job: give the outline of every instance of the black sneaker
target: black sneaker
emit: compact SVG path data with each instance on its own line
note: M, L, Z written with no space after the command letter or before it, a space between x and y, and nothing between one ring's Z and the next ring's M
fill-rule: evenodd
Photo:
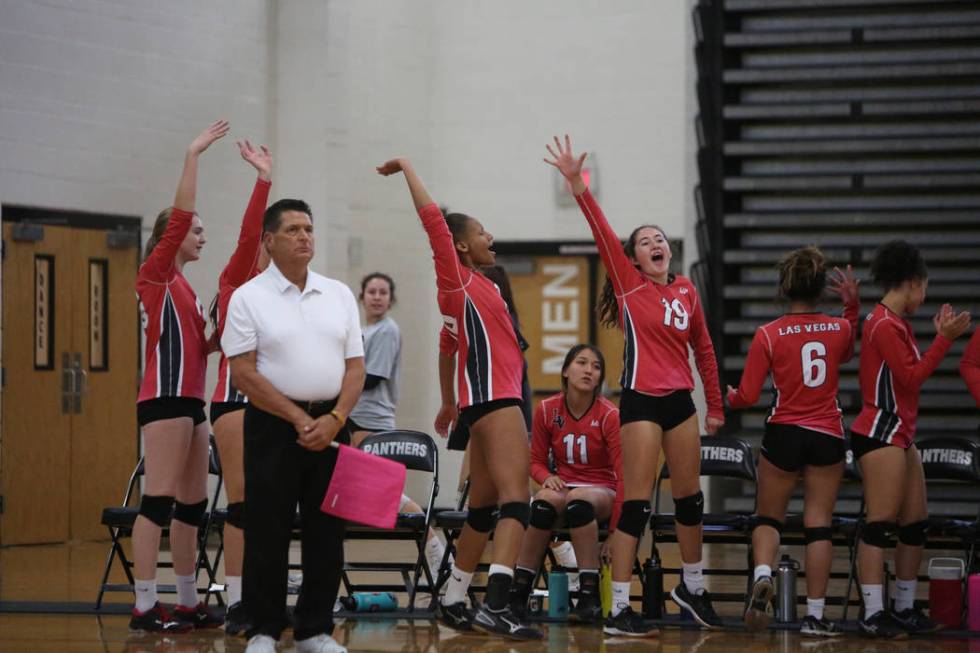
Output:
M129 625L130 631L138 631L176 634L189 632L193 629L193 625L173 618L158 601L153 608L143 613L139 613L134 607Z
M606 619L603 628L603 632L608 635L632 637L655 637L659 635L659 630L656 625L646 621L642 616L634 612L631 607L627 607L614 617L611 613Z
M914 608L911 608L898 612L891 611L891 620L909 634L913 635L933 633L942 630L943 626L927 617L922 611Z
M508 606L500 611L493 611L485 603L473 613L472 626L476 629L492 634L497 634L517 640L535 640L543 638L543 632L531 627L515 616Z
M464 602L460 601L447 606L440 601L438 601L436 609L437 616L441 622L457 631L472 631L472 615Z
M715 612L711 603L709 593L705 590L697 594L691 593L683 581L671 591L671 596L674 602L689 613L701 626L711 629L720 629L723 625L720 619Z
M771 605L774 592L774 587L770 576L763 576L756 580L752 587L748 603L743 618L748 631L759 631L764 630L768 627L771 617Z
M516 618L522 621L526 620L528 615L527 604L527 600L522 601L515 598L512 594L511 601L509 604L509 608Z
M203 602L199 602L194 608L188 608L179 605L174 608L174 618L178 621L190 624L195 629L206 629L219 628L224 624L224 620L213 613Z
M812 637L824 637L831 638L843 635L843 632L837 624L824 618L817 619L816 617L808 615L803 619L800 631L801 635Z
M576 622L592 624L593 623L598 623L602 621L602 608L597 596L593 594L581 595L576 605L569 613L569 619Z
M895 640L908 638L908 633L892 619L886 611L882 610L867 618L858 621L859 633L863 636L871 638L891 639Z
M244 606L240 601L229 606L225 613L224 631L227 635L234 636L244 636L246 631L251 627L251 623L245 611Z

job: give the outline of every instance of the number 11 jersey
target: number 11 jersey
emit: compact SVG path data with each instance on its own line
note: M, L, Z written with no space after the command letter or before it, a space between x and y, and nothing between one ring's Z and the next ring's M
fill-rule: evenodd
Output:
M844 318L832 317L820 312L787 314L757 329L747 356L739 388L727 395L729 406L738 409L750 407L757 401L767 374L772 377L773 397L766 423L793 425L843 438L841 411L837 398L839 382L839 366L853 357L859 307L855 304L845 307Z

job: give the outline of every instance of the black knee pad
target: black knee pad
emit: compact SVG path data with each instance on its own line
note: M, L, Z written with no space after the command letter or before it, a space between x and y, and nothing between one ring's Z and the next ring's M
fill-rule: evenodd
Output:
M143 516L161 528L165 527L169 524L175 500L173 496L157 496L144 494L142 497L139 512Z
M470 526L474 531L482 533L488 533L494 528L497 518L497 509L495 505L473 508L469 508L466 519L466 524Z
M531 505L525 502L509 502L501 505L499 513L499 519L513 519L517 521L526 529L529 522L531 511Z
M679 524L687 526L696 526L702 523L704 510L704 499L703 494L700 490L698 493L689 496L674 500L675 508L675 519Z
M756 515L754 518L753 530L761 526L769 526L777 531L777 533L781 534L785 526L783 522L767 516L761 515Z
M227 504L227 523L239 529L244 529L245 520L244 513L244 502L235 502Z
M577 528L589 524L595 520L595 511L593 506L590 502L583 500L572 500L566 507L565 515L566 525L570 528Z
M832 527L808 527L804 529L804 535L805 543L809 544L820 541L829 541L832 539L833 531Z
M207 507L207 500L205 499L193 504L186 504L179 501L175 501L174 515L174 519L194 527L199 527Z
M534 527L539 529L548 531L552 530L557 519L557 512L553 506L549 502L542 500L536 500L531 503L530 512L529 524Z
M636 538L641 538L645 528L650 518L651 511L650 502L647 500L628 500L623 502L621 512L616 529Z
M928 520L924 520L916 522L898 527L898 538L901 543L910 546L923 546L926 541L926 533L928 529Z
M875 521L866 523L862 529L861 534L861 540L866 544L882 548L886 548L890 546L894 537L898 525L894 522Z

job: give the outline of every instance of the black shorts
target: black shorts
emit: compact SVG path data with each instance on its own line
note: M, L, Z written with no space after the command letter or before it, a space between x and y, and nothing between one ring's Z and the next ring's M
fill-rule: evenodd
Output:
M512 406L520 407L523 402L516 398L506 398L468 406L461 411L457 422L448 439L447 449L461 451L466 449L470 436L470 427L480 419L491 413L504 408Z
M195 426L206 421L206 416L203 408L205 403L199 399L183 397L162 397L138 402L137 407L138 424L142 427L152 422L181 417L188 417L192 419Z
M356 432L367 432L371 434L378 433L384 431L391 430L389 429L375 429L364 427L360 425L355 421L351 418L349 416L345 423L352 434Z
M794 425L782 424L766 424L761 453L770 463L787 472L797 472L805 466L828 466L840 463L845 459L846 447L843 438Z
M214 425L218 419L226 414L240 410L244 410L246 406L246 402L233 402L229 401L217 402L212 401L209 410L210 423Z
M658 424L664 432L669 431L682 423L697 412L689 390L679 390L663 396L648 395L624 388L620 400L620 425L640 421L649 421Z
M850 448L853 453L855 461L859 459L864 455L872 451L889 446L893 446L898 447L898 445L893 444L850 431Z

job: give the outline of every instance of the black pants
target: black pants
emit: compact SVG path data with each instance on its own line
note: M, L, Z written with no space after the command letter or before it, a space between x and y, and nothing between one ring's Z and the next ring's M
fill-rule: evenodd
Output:
M288 556L297 503L301 514L303 582L294 613L294 638L300 640L333 631L333 605L337 595L342 575L345 522L321 512L320 507L336 462L336 449L330 448L313 453L297 444L297 434L292 424L248 404L244 417L245 537L243 579L243 602L253 625L247 637L263 634L277 639L287 626L286 612ZM349 431L343 427L337 437L337 442L350 443Z

